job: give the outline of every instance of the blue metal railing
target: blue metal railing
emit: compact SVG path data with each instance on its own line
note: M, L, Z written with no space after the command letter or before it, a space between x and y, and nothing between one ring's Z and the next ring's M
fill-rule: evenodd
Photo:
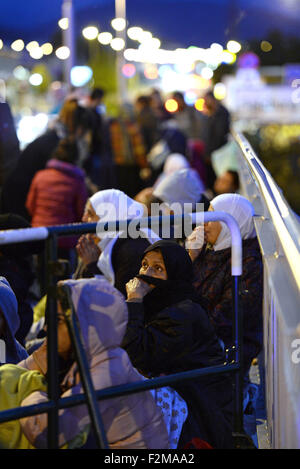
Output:
M215 366L184 372L140 382L113 387L98 391L94 390L89 372L78 322L76 318L76 312L72 310L71 321L68 321L70 334L76 357L83 386L85 393L66 398L59 398L57 336L57 308L56 281L55 269L48 269L46 318L47 324L47 346L48 366L47 377L49 402L20 408L10 409L0 412L0 423L46 412L48 413L48 448L58 448L59 420L58 413L60 409L87 403L96 440L99 447L104 448L108 446L97 401L110 398L156 388L213 374L226 373L233 373L235 377L234 382L234 434L238 436L243 434L243 387L242 358L242 316L239 301L240 278L242 271L242 243L239 228L233 217L221 212L203 212L198 214L174 215L167 217L148 217L134 220L137 229L149 226L158 225L168 220L172 224L183 223L187 217L194 224L199 216L203 222L221 220L228 224L232 239L232 249L233 327L233 347L235 355L231 363L220 366ZM108 231L111 222L76 224L37 228L29 228L17 230L9 230L0 232L0 245L33 240L46 240L48 266L53 265L57 258L57 237L62 236ZM112 222L116 232L128 227L132 220Z

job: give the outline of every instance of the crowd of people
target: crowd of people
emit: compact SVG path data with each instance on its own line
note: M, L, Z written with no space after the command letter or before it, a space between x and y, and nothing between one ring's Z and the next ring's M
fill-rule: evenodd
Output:
M153 207L158 205L163 215L176 214L176 206L181 213L200 211L222 211L234 217L240 228L243 246L243 269L240 295L243 318L243 370L245 403L249 390L251 365L261 352L263 344L262 306L263 288L262 260L253 222L254 210L252 204L240 194L238 173L231 167L217 177L212 158L212 153L227 143L230 126L230 114L210 91L204 97L205 107L202 113L187 105L181 92L175 92L172 97L179 105L175 113L167 112L161 93L157 90L137 97L134 103L124 105L116 118L104 115L98 110L106 94L100 89L94 89L84 103L72 95L64 101L58 117L45 133L26 146L14 159L14 163L1 179L0 230L81 223L111 222L154 216ZM64 397L81 393L83 388L67 327L72 313L78 316L88 363L95 390L226 363L229 349L234 345L231 270L231 234L225 223L216 221L194 225L191 232L178 237L172 227L168 234L160 227L139 228L137 237L130 237L123 227L78 236L58 237L58 257L69 261L70 273L58 281L57 290L58 340L60 395ZM234 448L233 425L233 376L226 374L211 375L150 391L100 401L99 406L110 449L139 449ZM47 295L45 242L30 242L0 246L0 344L6 346L0 348L0 410L41 403L47 401L47 334L46 315ZM47 416L43 414L0 425L0 448L43 448L47 446ZM86 406L79 406L59 411L59 447L64 448L95 448L95 438ZM1 145L1 161L10 160L9 145Z

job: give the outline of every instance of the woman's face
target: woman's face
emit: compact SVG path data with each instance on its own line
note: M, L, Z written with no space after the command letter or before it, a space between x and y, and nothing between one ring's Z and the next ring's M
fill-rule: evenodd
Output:
M82 217L82 222L87 223L95 223L99 221L101 219L100 218L96 213L90 201L88 200L85 207L83 216ZM95 244L98 244L101 240L100 238L95 235L91 235L91 237L94 241Z
M168 276L162 255L160 251L150 251L144 256L139 274L153 277L158 278L163 280L167 280Z
M211 221L207 223L204 223L204 237L205 243L209 243L213 246L215 244L221 231L222 227L221 223L217 221ZM210 204L208 211L214 211L213 207Z
M82 217L82 222L89 223L94 223L99 221L100 219L93 208L91 202L88 200L85 207L84 213Z

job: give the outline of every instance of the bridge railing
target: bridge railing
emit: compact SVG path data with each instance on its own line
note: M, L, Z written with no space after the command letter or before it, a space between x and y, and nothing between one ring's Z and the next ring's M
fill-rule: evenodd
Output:
M264 166L243 134L233 130L232 134L238 147L238 161L242 192L254 205L256 214L254 222L263 257L264 269L264 300L263 305L264 327L264 377L266 390L265 394L269 442L272 448L300 448L300 293L300 226L298 217L292 210L283 195L280 189Z

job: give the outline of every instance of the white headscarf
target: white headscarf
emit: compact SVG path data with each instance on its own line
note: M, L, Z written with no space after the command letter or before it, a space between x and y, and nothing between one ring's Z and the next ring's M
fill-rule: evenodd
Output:
M255 228L253 222L254 209L252 204L244 197L238 194L223 194L214 198L210 203L214 210L215 211L222 211L231 215L234 217L238 224L240 229L242 239L254 238L256 234ZM222 250L231 247L231 237L230 230L224 222L220 222L222 227L221 231L213 248L216 251Z
M195 204L200 201L201 196L205 189L204 185L197 172L191 168L186 168L174 172L168 175L157 185L153 191L153 195L168 204L179 202L184 209L184 204L190 203Z
M146 216L145 206L129 197L122 191L115 189L108 189L96 193L88 199L96 213L100 218L99 222L133 219ZM124 231L108 231L104 233L103 232L98 236L102 239L98 244L101 251L101 254L98 260L97 265L102 273L112 285L114 285L115 279L114 271L112 266L111 257L113 247L118 238ZM142 231L151 244L159 239L156 234L148 229L147 228L139 230Z
M181 169L189 168L190 166L189 162L185 156L179 153L171 153L167 158L164 165L163 172L166 174L170 174Z

